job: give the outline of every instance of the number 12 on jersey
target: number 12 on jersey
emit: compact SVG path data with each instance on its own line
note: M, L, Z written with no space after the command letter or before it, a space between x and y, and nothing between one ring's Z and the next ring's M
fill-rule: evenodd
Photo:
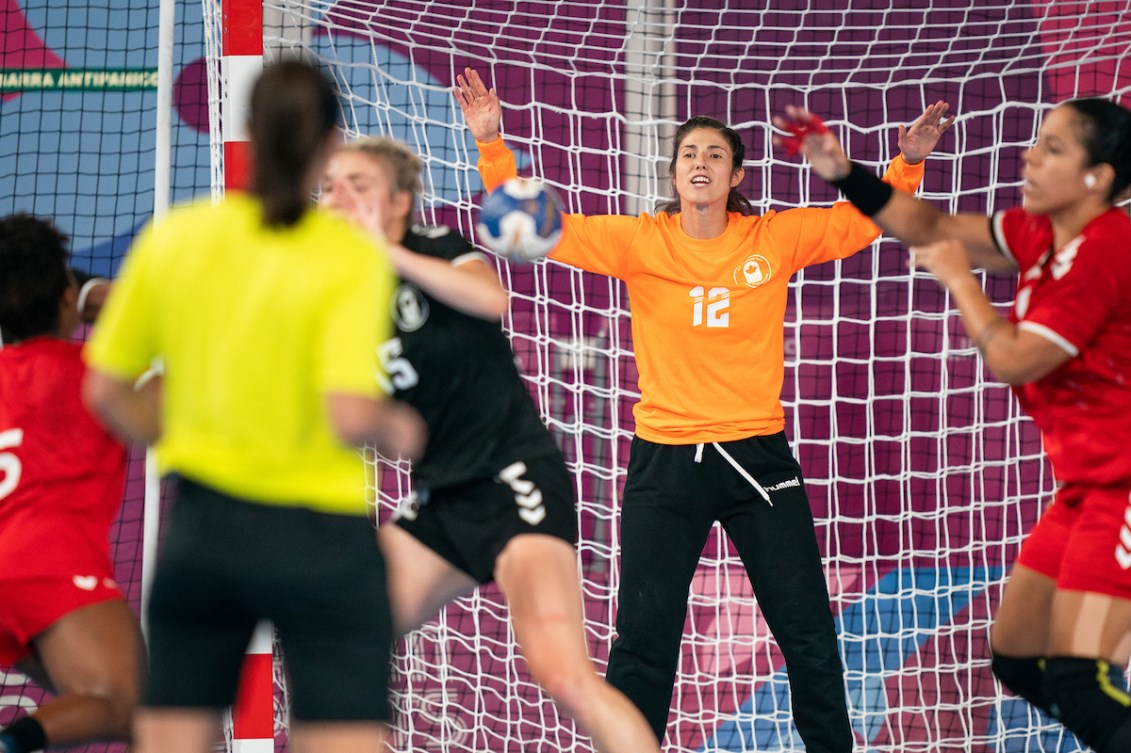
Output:
M704 286L695 286L688 292L693 301L693 327L703 326L710 327L725 328L729 326L729 317L730 293L727 287L714 287L705 292Z

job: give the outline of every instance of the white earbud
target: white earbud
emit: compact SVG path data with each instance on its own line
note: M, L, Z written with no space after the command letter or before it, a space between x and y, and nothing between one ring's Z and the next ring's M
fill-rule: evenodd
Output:
M1084 175L1084 183L1086 187L1090 189L1095 187L1096 183L1096 178L1094 174L1089 173Z

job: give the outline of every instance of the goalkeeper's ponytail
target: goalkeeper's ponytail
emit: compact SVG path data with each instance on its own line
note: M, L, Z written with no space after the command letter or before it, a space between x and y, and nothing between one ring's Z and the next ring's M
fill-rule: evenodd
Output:
M325 76L310 65L295 61L286 61L267 68L257 81L252 94L250 123L252 155L251 190L262 202L264 225L288 227L297 223L310 205L313 173L320 159L325 156L329 136L337 124L339 105L336 89Z

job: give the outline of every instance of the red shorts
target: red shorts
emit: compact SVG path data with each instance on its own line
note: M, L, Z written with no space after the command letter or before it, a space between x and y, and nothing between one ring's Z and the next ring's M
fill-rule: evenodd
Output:
M1022 546L1016 562L1056 580L1058 589L1098 593L1131 600L1131 490L1125 488L1067 487L1058 491L1053 502L1043 514Z
M92 574L13 580L0 580L0 665L11 667L31 654L31 643L33 639L61 618L78 609L108 600L125 598L112 577L100 574Z

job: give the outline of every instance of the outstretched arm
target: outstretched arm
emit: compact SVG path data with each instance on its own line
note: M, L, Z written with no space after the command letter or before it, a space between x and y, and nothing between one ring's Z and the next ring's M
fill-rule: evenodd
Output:
M949 291L968 334L994 376L1007 384L1020 385L1042 378L1069 359L1072 355L1047 338L1018 327L998 314L970 269L964 248L957 240L948 240L911 249L910 265L929 271Z
M993 240L988 219L983 215L966 213L954 215L943 212L928 203L900 191L893 191L870 173L851 162L845 154L838 139L832 132L820 132L811 126L819 121L811 114L801 107L787 106L785 117L774 116L774 125L783 129L792 124L803 131L799 139L799 150L809 161L817 174L842 190L849 199L887 233L909 245L926 245L940 240L955 239L965 246L970 266L999 271L1012 270L1012 263L999 252ZM917 155L925 142L908 145ZM929 136L928 132L920 132L919 137Z
M415 253L399 245L389 247L389 257L397 271L402 277L418 285L430 295L448 305L469 315L485 319L497 319L505 314L509 305L509 297L495 269L480 257L469 257L467 261L456 264L443 259Z
M499 98L494 88L488 88L474 69L467 67L462 75L457 75L457 84L453 92L461 108L466 125L478 142L490 143L499 137L501 118L501 107Z
M472 134L480 151L477 167L487 190L493 190L507 180L517 176L517 168L513 153L508 149L500 137L501 107L496 91L487 87L474 69L465 67L464 74L457 76L457 84L452 91L459 104L469 130Z

